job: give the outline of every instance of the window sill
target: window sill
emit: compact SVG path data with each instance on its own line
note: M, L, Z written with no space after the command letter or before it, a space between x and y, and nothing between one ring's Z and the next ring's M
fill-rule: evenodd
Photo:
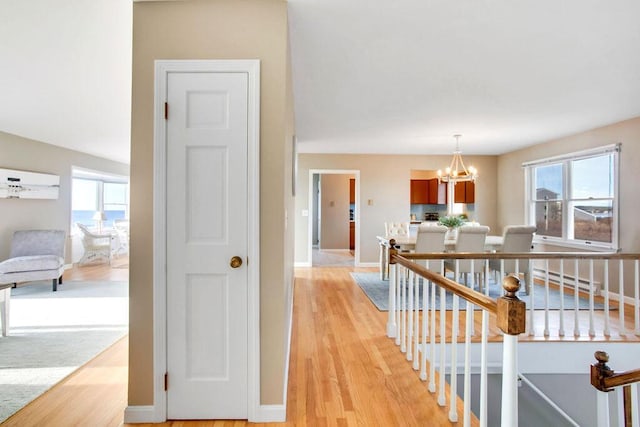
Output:
M536 236L533 241L533 245L545 245L556 246L564 248L577 249L598 252L620 252L620 248L617 248L610 244L606 244L599 242L585 243L587 242L570 241L557 238Z

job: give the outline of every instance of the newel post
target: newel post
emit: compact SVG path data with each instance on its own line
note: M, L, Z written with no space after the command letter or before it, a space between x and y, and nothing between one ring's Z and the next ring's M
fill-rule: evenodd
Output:
M389 305L387 327L387 336L391 338L396 336L397 332L396 315L396 289L397 285L396 264L392 258L398 251L395 245L395 239L391 239L389 242L389 246L387 250L387 257L386 263L389 267L389 293L388 297Z
M505 295L497 299L497 325L505 335L503 337L503 356L501 422L501 426L518 426L518 382L517 349L518 335L525 332L526 304L517 297L517 292L520 288L520 280L514 275L509 275L503 279L503 287Z
M609 361L609 355L603 351L597 351L593 354L597 361L597 363L591 365L590 372L591 384L598 390L596 398L597 424L598 427L609 427L610 423L609 418L609 405L607 392L613 390L605 384L607 378L613 376L614 372L606 363Z

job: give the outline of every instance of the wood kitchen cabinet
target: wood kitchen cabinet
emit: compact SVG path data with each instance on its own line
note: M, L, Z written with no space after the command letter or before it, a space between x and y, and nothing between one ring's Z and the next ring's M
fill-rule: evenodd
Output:
M432 179L427 179L423 180L417 179L411 180L411 204L447 204L447 184L439 182L437 178Z
M447 204L447 184L445 183L439 182L437 178L428 180L428 204Z
M410 204L429 204L429 195L428 197L429 189L429 180L410 180Z
M349 196L350 200L350 204L355 204L355 179L350 179Z
M475 203L475 183L471 181L465 182L460 182L455 185L454 190L454 203Z
M350 225L349 226L350 230L349 245L349 249L351 250L355 250L355 223L354 221L350 221Z

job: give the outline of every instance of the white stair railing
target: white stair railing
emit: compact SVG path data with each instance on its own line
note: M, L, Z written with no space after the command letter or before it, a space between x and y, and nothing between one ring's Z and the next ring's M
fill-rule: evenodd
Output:
M612 333L640 335L640 254L602 253L529 252L525 253L443 253L421 254L403 252L401 257L392 240L387 251L390 271L388 336L395 337L396 343L426 383L429 391L435 394L440 405L448 407L449 419L455 423L461 413L463 425L469 425L473 416L471 412L470 379L471 356L471 340L479 341L474 326L473 311L467 308L475 304L481 309L480 352L480 392L477 418L481 426L487 425L487 347L490 314L498 315L498 301L488 297L489 259L500 259L500 271L494 272L504 278L504 259L515 260L514 281L520 275L519 265L527 265L532 270L524 275L530 303L523 310L529 309L526 332L531 335L538 334L564 336L567 331L567 320L572 320L574 336L610 337ZM501 324L499 316L498 325L504 334L503 341L503 392L501 404L503 425L517 426L517 334L509 333L508 324ZM485 261L484 279L478 288L483 291L485 296L434 272L443 270L444 259L481 259ZM458 365L463 369L463 393L459 401L457 378ZM560 293L559 307L550 308L550 289ZM458 357L459 334L464 337L463 357ZM437 301L446 301L449 294L451 311ZM449 377L449 402L447 402L445 384ZM416 264L414 260L426 260L426 268ZM525 314L517 323L525 330ZM514 294L505 299L521 303ZM616 294L609 285L617 281ZM536 304L536 294L544 301ZM633 386L630 393L638 393ZM460 324L459 316L465 316Z
M498 326L504 334L502 402L503 410L501 420L503 426L517 426L518 421L517 404L517 335L525 331L526 306L516 295L521 283L515 276L508 276L504 282L505 295L495 300L486 295L455 282L429 269L429 263L426 268L403 257L396 257L397 253L392 247L391 252L389 300L390 306L387 330L397 332L391 335L415 370L420 371L420 378L428 384L428 390L436 395L439 405L448 407L448 414L450 422L458 422L458 414L462 412L462 425L469 427L474 416L471 412L471 367L474 362L471 355L471 339L473 332L474 306L482 310L481 343L480 365L481 377L479 404L480 409L479 420L481 426L487 426L487 339L489 332L489 315L496 315ZM458 397L458 365L463 366L463 388L462 399ZM461 357L457 350L460 333L464 335L464 351ZM447 307L447 294L451 297L452 308L450 316ZM446 398L446 380L447 376L449 380L449 402ZM459 331L460 316L464 316L464 324ZM430 261L435 264L442 268L442 261ZM436 335L437 321L439 325L439 341ZM483 290L488 293L488 286L484 285ZM452 333L447 341L447 330ZM485 278L488 271L485 266Z
M469 259L500 260L500 269L492 272L495 281L509 272L524 278L524 288L528 289L527 304L528 313L527 332L530 336L561 337L572 334L576 337L594 338L623 337L631 335L640 335L640 254L632 253L531 252L525 253L455 253L419 254L402 252L403 257L410 260L430 260L438 262L448 259ZM396 300L400 303L401 292L390 296L391 315L387 325L387 336L396 336L400 317L394 317ZM515 271L504 271L505 259L515 260ZM523 264L532 269L524 274L518 268Z

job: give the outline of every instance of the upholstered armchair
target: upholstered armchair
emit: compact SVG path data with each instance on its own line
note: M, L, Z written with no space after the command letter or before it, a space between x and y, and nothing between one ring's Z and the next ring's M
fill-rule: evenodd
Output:
M62 230L23 230L14 232L11 244L10 258L0 263L0 284L25 282L52 279L53 291L57 291L57 284L62 283L62 274L64 270L64 258L66 233Z
M64 270L65 230L22 230L14 232L11 244L10 258L0 263L0 320L2 324L2 335L6 336L8 332L10 298L11 294L11 286L15 287L17 283L44 280L52 280L52 289L56 292L58 284L62 284L62 274Z

